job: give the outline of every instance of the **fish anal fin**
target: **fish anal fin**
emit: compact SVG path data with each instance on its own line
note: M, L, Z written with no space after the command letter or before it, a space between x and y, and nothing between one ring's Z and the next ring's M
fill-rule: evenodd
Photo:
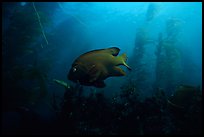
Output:
M103 88L107 85L103 82L105 81L96 81L95 83L94 81L94 86L98 88Z
M115 66L110 70L109 75L112 76L125 76L126 74L120 67L116 66Z

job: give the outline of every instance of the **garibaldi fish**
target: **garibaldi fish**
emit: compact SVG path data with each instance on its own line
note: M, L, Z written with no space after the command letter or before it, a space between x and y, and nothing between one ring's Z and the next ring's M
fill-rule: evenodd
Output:
M67 76L69 80L73 81L74 82L82 84L80 85L93 86L98 88L102 88L106 86L105 85L104 80L109 77L116 76L123 76L127 74L119 67L119 65L123 65L127 67L130 71L131 69L126 63L127 57L125 53L119 56L117 56L119 53L120 49L116 47L110 47L112 48L93 50L83 54L76 59L73 63L71 68Z

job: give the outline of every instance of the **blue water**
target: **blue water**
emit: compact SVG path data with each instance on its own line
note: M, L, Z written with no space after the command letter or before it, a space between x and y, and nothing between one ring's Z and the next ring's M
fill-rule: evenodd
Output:
M29 2L19 2L7 3L3 3L2 33L3 43L2 50L3 94L5 104L4 109L14 115L17 107L25 106L41 116L46 122L53 118L54 113L50 108L50 103L53 96L53 93L59 97L58 101L63 98L65 91L64 87L53 82L53 79L62 80L74 86L77 84L67 79L67 75L74 60L82 54L91 50L108 48L111 47L117 47L121 49L119 54L126 53L128 57L127 64L133 66L131 72L122 66L127 75L122 77L111 77L105 80L106 88L96 88L92 86L84 86L83 94L87 96L94 90L99 93L103 93L108 99L121 92L121 87L130 82L130 78L139 80L135 83L138 87L138 90L141 95L141 99L152 96L155 92L155 83L159 84L157 88L162 88L168 96L172 95L175 91L177 86L182 84L197 87L199 86L202 91L202 2L37 2L33 3ZM169 59L167 52L178 55L177 60L171 60L165 65L158 64L165 68L164 72L158 72L158 75L162 77L160 82L157 81L156 74L156 69L158 58L156 50L159 43L158 38L161 33L164 41L168 38L168 21L173 21L173 29L171 29L174 39L170 42L175 42L172 47L165 51L165 45L162 54L167 54L165 58ZM140 46L134 43L137 43L138 31L142 29L146 31L140 35L145 36L147 43L143 45L144 51L143 56L138 57L135 49ZM140 66L134 65L138 63L145 63L144 70L148 73L143 75L145 80L141 79L137 70ZM44 96L40 99L36 97L41 95L42 90L46 92ZM13 117L16 122L14 126L15 128L19 119L15 120L18 115ZM171 76L173 81L168 82ZM172 72L168 72L172 68ZM170 63L172 64L167 68Z
M202 57L201 59L202 51L202 12L201 8L203 3L195 2L175 2L177 3L167 2L164 3L160 2L153 2L157 7L155 15L151 21L147 22L146 19L147 10L150 3L144 2L126 2L128 3L120 2L98 2L78 3L73 2L69 3L60 3L61 7L58 12L54 13L56 14L55 20L60 22L60 20L64 20L66 18L72 18L69 16L74 16L77 21L82 27L79 31L83 31L88 38L90 43L86 50L85 47L82 47L83 44L75 45L74 47L80 48L85 49L72 57L76 57L82 53L90 50L104 48L113 46L117 46L121 49L120 53L126 52L129 58L133 53L136 32L139 28L144 27L148 32L150 39L155 40L157 39L159 33L161 32L165 34L165 27L167 20L171 18L178 19L180 22L180 30L178 38L178 42L177 47L182 55L181 60L184 62L188 62L187 66L182 66L182 69L188 68L189 69L193 69L193 73L188 73L186 77L183 81L183 84L188 84L197 86L201 85L202 77L201 79L202 71L201 72L202 64ZM154 56L155 45L148 45L145 47L149 55L147 59L148 66L154 65L154 61L155 55ZM118 87L118 82L125 80L123 77L119 78L113 78L107 79L107 91L114 87L114 89ZM71 56L69 50L63 49L58 61L68 59L62 56L67 55ZM59 68L60 72L62 72L61 76L68 72L66 71L68 70ZM151 68L152 71L150 75L154 75L154 68ZM76 39L80 36L76 35ZM67 65L67 69L71 66ZM66 78L62 77L61 78L66 80ZM185 74L185 70L180 70L184 72ZM73 58L69 61L72 62Z

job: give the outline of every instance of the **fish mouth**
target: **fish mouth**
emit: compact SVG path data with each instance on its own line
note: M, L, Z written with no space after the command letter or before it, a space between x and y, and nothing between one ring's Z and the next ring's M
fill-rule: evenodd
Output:
M67 76L68 80L70 80L76 83L80 82L81 84L81 81L84 81L84 78L86 78L79 75L75 75L71 73L70 72Z
M69 72L67 76L68 80L75 81L75 80L72 74L70 73Z

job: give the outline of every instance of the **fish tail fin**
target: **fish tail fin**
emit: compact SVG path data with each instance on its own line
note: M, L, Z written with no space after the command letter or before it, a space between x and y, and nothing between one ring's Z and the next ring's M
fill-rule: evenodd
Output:
M127 57L126 53L122 53L124 54L121 54L121 57L125 63L127 61Z
M124 53L119 57L121 57L122 63L122 65L126 66L130 71L131 69L129 65L127 65L126 60L127 62L127 57L126 53Z

